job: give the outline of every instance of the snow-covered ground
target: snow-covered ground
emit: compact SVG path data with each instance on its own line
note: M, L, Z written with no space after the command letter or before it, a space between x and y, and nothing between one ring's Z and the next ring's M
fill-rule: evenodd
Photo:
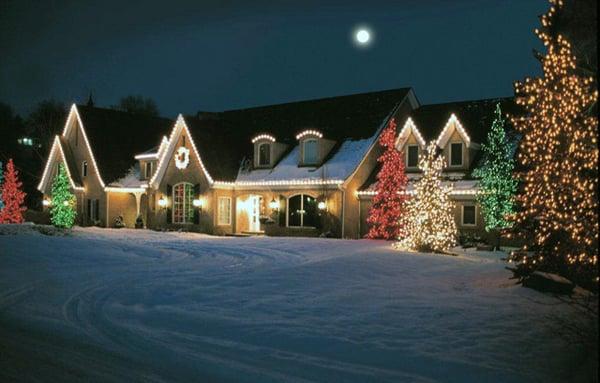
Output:
M564 382L579 368L572 362L578 355L555 336L549 318L569 312L553 298L513 284L498 253L466 252L458 257L403 253L393 250L388 242L297 238L220 238L188 233L161 233L148 231L78 228L69 236L46 236L24 227L19 234L0 235L0 381L205 382Z

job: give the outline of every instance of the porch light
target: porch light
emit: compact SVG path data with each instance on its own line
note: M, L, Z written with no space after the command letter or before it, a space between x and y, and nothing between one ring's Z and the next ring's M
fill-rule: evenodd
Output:
M269 206L272 210L278 210L279 208L279 202L277 201L274 198L270 201Z
M204 204L204 202L202 198L197 198L192 201L193 206L197 208L202 208Z
M325 210L327 206L326 202L324 201L320 201L317 206L319 210Z
M51 200L47 199L43 199L42 201L42 205L47 207L51 205Z
M158 201L158 206L162 208L166 208L167 204L167 201L165 197L163 196L162 195Z

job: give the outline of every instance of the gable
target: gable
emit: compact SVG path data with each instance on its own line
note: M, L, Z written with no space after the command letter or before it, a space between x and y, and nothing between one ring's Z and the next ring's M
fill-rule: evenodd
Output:
M211 185L215 182L209 173L199 153L194 140L183 116L179 115L173 127L167 144L159 158L156 172L149 182L149 185L156 188L161 184L166 175L179 174L183 177L184 173L190 179L196 176L203 176L208 184ZM189 163L182 169L178 169L176 163L175 157L176 151L183 147L189 154Z
M437 146L441 148L445 148L448 142L452 139L455 141L459 140L464 143L469 148L471 144L471 139L465 130L457 116L453 113L448 120L445 125L440 134L436 140Z
M402 151L405 145L410 144L418 144L421 149L425 149L426 145L425 141L413 120L409 116L405 123L396 140L396 147L398 151Z
M36 188L42 193L49 194L56 167L60 163L64 164L71 187L75 190L84 190L81 180L76 170L76 166L73 159L68 146L64 140L65 139L57 135L51 148L40 182Z

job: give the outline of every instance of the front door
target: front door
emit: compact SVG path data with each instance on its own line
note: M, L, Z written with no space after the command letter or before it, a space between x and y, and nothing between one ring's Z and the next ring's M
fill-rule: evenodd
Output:
M260 214L260 196L249 196L250 200L249 225L249 232L260 232L260 220L259 222Z

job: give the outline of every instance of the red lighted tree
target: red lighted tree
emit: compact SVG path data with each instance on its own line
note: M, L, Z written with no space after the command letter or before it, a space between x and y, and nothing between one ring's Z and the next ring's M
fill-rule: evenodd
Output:
M401 228L400 218L403 213L406 196L405 192L407 183L407 178L405 173L404 164L401 153L395 148L396 130L396 123L394 119L391 119L388 125L382 133L379 140L380 145L384 148L383 154L378 158L378 162L383 165L377 175L376 194L373 199L373 203L366 222L370 225L370 230L365 237L373 239L379 238L388 239L397 239L401 233Z
M4 183L2 184L1 197L5 207L0 212L0 223L21 223L24 221L22 213L27 209L23 205L23 204L26 193L21 190L22 183L18 178L18 171L15 170L12 159L10 159L7 164L4 174Z

